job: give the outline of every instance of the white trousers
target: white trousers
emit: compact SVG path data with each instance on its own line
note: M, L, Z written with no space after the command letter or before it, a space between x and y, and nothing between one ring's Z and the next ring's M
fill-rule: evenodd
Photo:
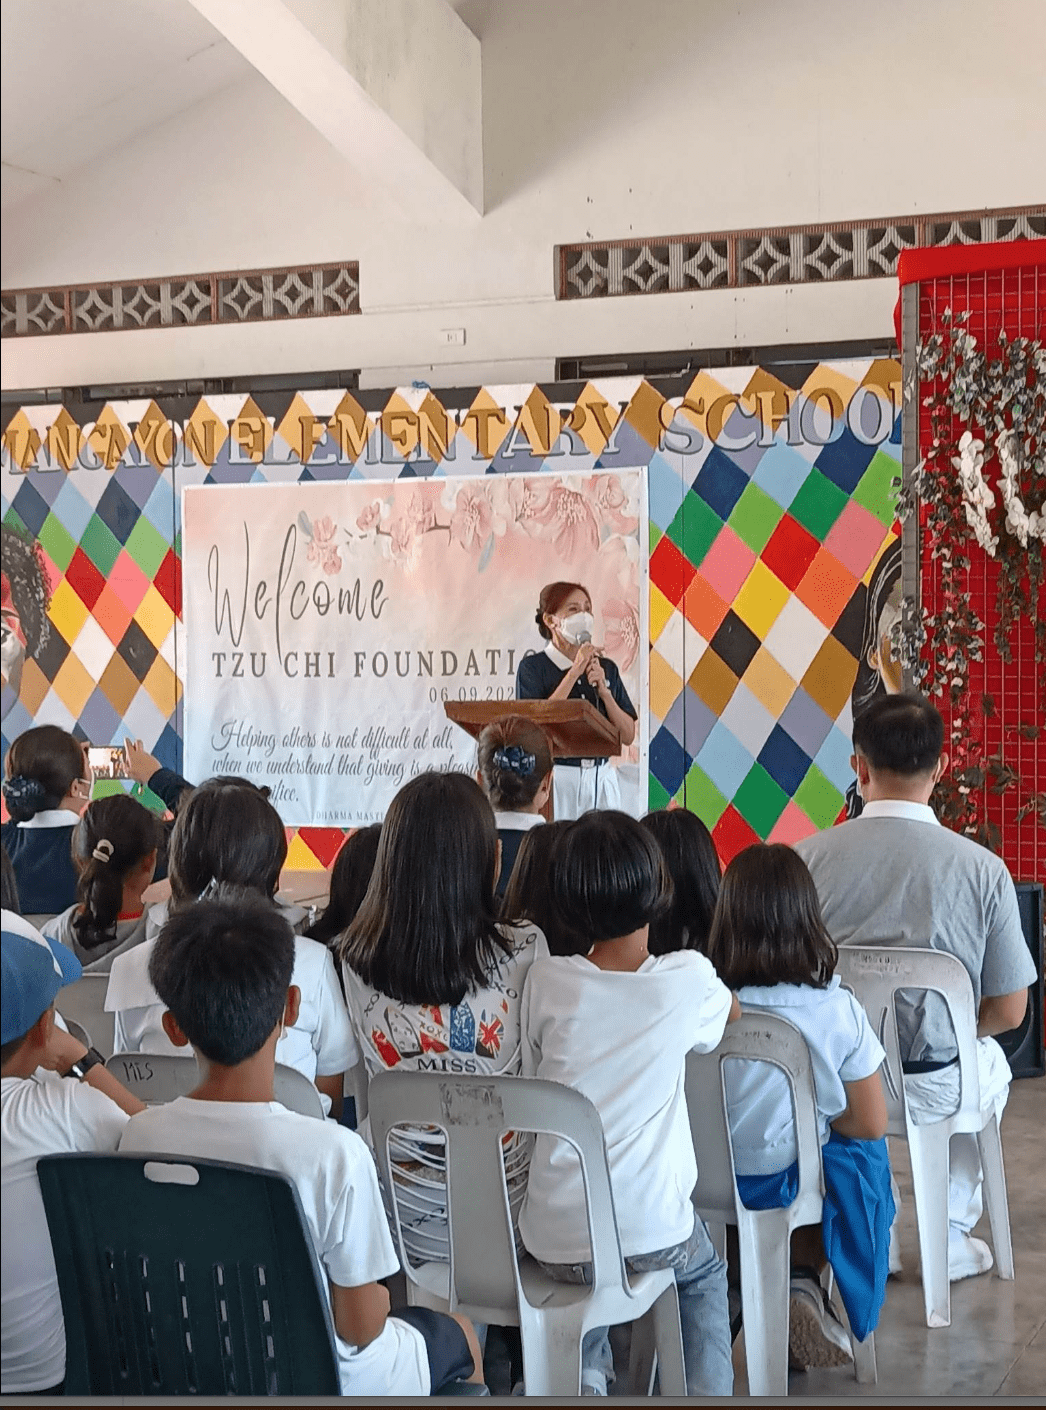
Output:
M621 798L617 769L611 762L594 767L583 768L556 764L553 769L553 806L555 820L573 820L592 809L621 809Z
M983 1210L981 1165L976 1134L962 1133L953 1136L950 1143L949 1174L949 1223L957 1233L969 1233L980 1218ZM904 1081L910 1112L916 1124L928 1124L958 1110L960 1096L959 1072L957 1064L932 1073L905 1076ZM977 1041L977 1059L982 1110L994 1109L996 1117L1000 1120L1007 1101L1012 1075L1005 1055L995 1039L988 1037Z

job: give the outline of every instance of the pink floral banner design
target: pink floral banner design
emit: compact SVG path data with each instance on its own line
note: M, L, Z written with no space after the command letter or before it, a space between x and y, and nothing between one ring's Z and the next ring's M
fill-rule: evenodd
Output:
M183 502L183 572L185 620L178 652L186 663L185 772L194 781L219 773L240 773L269 788L288 825L349 827L380 819L400 785L426 769L475 769L475 744L444 714L447 700L513 701L517 664L526 652L544 648L534 620L541 588L552 581L580 582L592 597L597 643L615 661L641 717L637 741L617 760L624 807L638 815L647 807L647 500L645 467L608 473L269 485L213 485L185 488Z

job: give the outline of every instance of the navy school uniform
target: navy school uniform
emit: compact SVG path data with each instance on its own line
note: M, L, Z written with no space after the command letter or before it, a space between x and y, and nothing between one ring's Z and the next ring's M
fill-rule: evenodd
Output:
M518 664L516 678L516 697L520 700L535 700L548 699L558 687L566 674L566 668L561 668L546 651L527 653ZM637 713L624 686L616 663L608 657L601 657L601 662L610 694L618 706L633 719L637 719ZM583 675L570 690L569 699L585 699L606 718L607 711L595 688ZM557 759L557 765L580 765L581 759Z

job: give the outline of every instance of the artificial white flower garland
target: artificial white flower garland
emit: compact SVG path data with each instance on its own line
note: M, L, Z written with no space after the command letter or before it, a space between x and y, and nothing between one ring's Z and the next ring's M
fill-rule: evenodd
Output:
M993 533L987 514L995 505L995 496L983 473L984 459L984 442L966 431L959 440L959 455L951 460L958 472L967 522L981 547L994 559L999 540L998 535ZM1026 512L1018 488L1019 461L1018 438L1012 428L1000 432L996 444L1001 472L999 481L1005 512L1005 529L1017 538L1024 549L1033 537L1046 542L1046 507L1039 511Z

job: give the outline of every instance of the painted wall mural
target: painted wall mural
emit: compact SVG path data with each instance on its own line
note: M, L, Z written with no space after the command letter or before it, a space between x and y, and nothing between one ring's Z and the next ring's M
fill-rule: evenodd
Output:
M891 608L897 532L893 506L900 461L900 367L895 361L867 359L801 367L721 369L673 379L608 378L583 385L507 386L435 392L423 386L383 393L323 391L7 408L2 438L4 753L11 739L35 722L55 722L98 745L138 736L166 764L181 767L184 640L181 622L180 493L186 486L505 474L598 474L645 466L649 490L649 801L655 808L677 798L706 820L725 860L756 838L793 841L833 822L846 809L852 697L890 686L890 664L879 650ZM300 828L291 840L291 865L329 863L343 836L336 828Z

